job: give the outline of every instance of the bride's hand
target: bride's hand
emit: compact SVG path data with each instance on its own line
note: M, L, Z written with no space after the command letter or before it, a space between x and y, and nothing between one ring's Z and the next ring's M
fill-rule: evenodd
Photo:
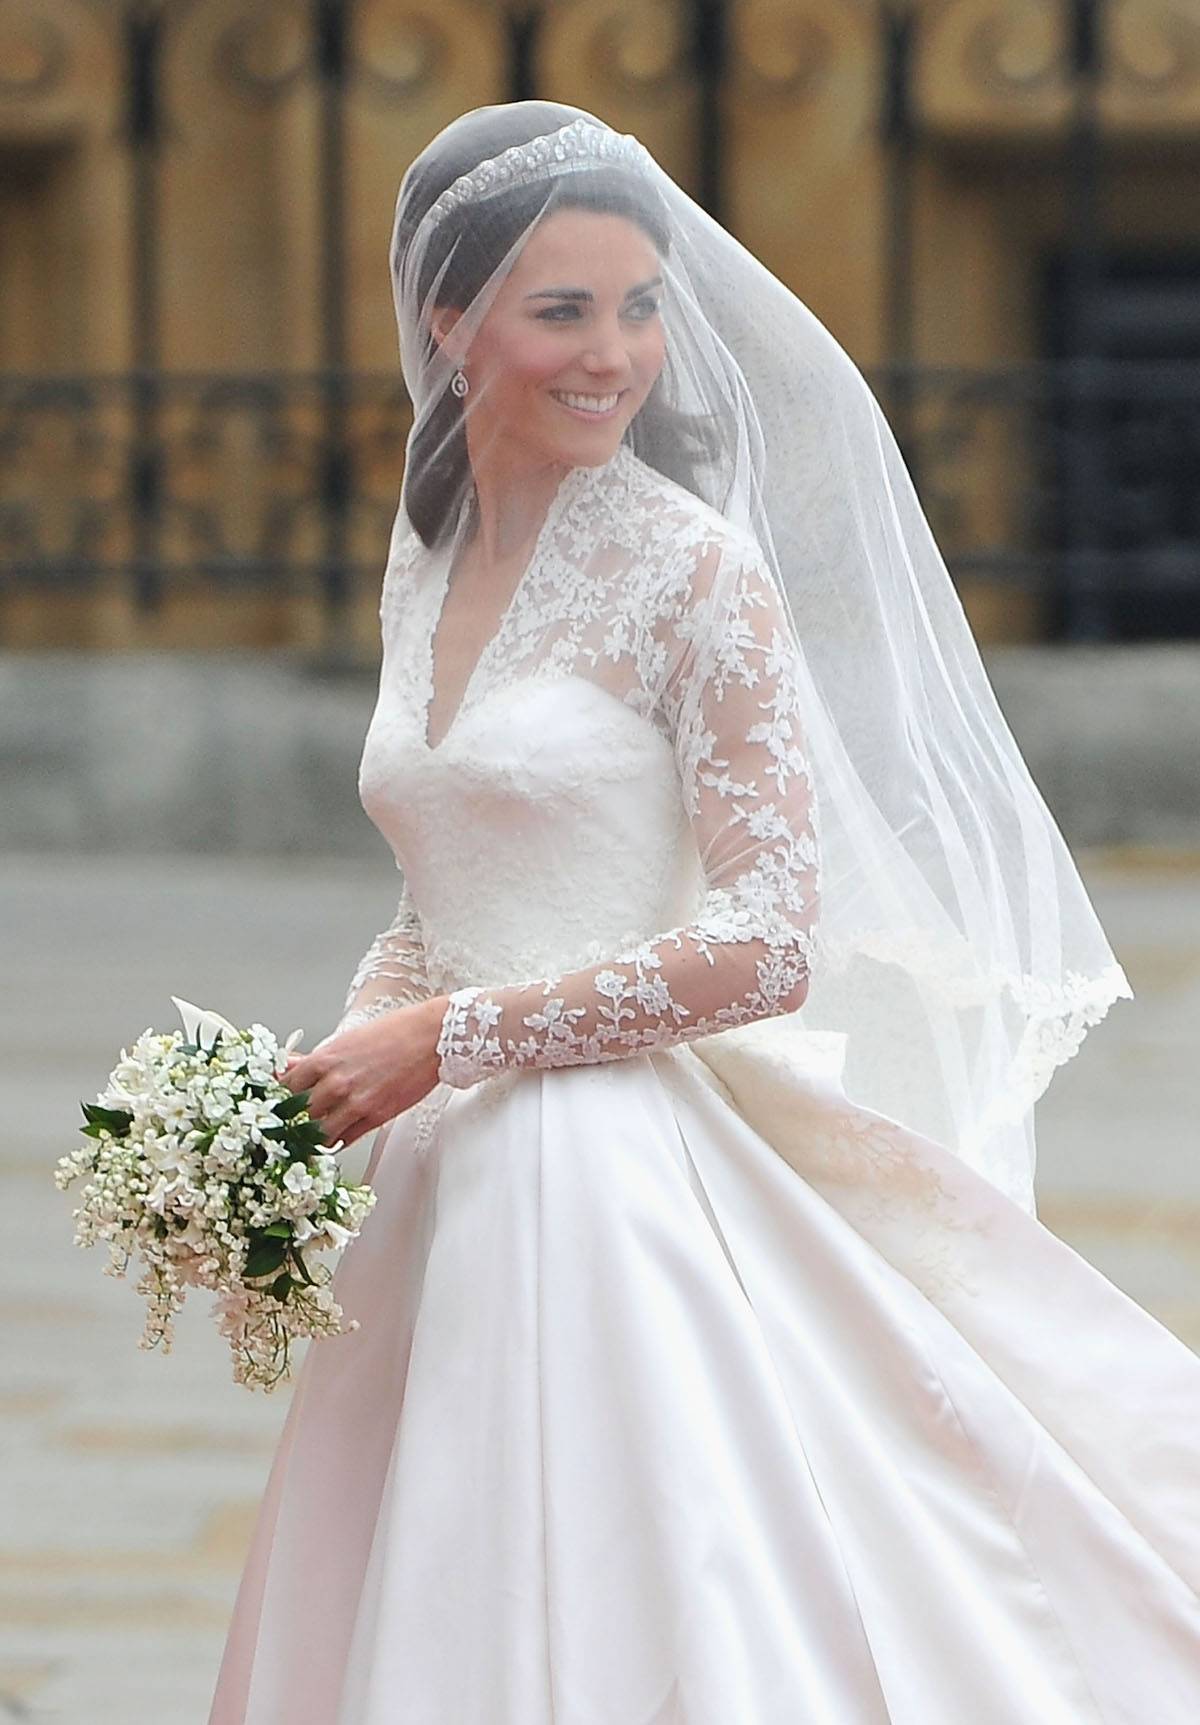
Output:
M441 996L391 1010L365 1024L336 1035L309 1053L293 1054L281 1081L293 1091L309 1090L309 1114L321 1123L327 1145L351 1144L367 1132L396 1117L422 1099L438 1081L437 1041L447 997Z

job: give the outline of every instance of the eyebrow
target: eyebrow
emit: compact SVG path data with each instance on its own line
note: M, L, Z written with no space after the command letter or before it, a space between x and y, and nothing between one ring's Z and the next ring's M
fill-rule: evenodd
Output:
M525 299L540 299L553 298L581 302L591 301L594 297L590 290L564 287L537 291L526 295ZM623 298L627 299L639 296L654 288L662 285L663 277L659 275L628 290Z

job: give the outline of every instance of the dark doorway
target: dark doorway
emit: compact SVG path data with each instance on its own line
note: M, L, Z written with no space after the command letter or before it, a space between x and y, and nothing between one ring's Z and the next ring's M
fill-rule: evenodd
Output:
M1050 257L1043 276L1045 357L1055 362L1066 386L1051 410L1062 436L1051 437L1046 448L1055 469L1049 495L1061 499L1067 491L1067 440L1083 436L1091 446L1082 452L1089 491L1089 548L1095 556L1095 598L1112 636L1128 639L1200 636L1200 252L1109 252L1100 278L1092 282L1082 300L1065 257ZM1068 518L1060 509L1050 528L1060 549L1072 549ZM1063 596L1058 615L1059 632L1069 632L1069 596ZM1073 369L1083 388L1083 412L1071 387Z

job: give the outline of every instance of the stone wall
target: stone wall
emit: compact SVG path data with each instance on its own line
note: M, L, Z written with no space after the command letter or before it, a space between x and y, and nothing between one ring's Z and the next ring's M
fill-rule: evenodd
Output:
M357 762L376 695L375 675L325 676L298 655L245 653L86 654L48 652L0 655L0 851L372 856L384 843L357 803ZM1071 844L1200 846L1200 646L1157 645L1060 649L1027 645L992 648L985 657L994 687L1040 787Z

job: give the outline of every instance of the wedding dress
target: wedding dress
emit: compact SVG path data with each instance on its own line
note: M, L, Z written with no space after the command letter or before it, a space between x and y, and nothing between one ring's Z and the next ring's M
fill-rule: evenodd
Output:
M369 1171L379 1202L337 1270L336 1296L361 1329L311 1348L301 1369L240 1589L209 1725L1169 1725L1200 1718L1200 1361L1003 1191L938 1142L852 1100L842 1084L843 1038L791 1011L818 897L807 773L759 553L717 513L622 446L609 464L569 470L549 507L533 554L442 736L429 736L437 626L449 580L448 561L399 521L382 593L383 669L359 776L362 800L404 870L399 911L360 966L344 1023L434 991L453 995L442 1046L444 1083L377 1134ZM705 561L714 546L739 569L734 625L663 689L659 648L666 628L704 643Z

